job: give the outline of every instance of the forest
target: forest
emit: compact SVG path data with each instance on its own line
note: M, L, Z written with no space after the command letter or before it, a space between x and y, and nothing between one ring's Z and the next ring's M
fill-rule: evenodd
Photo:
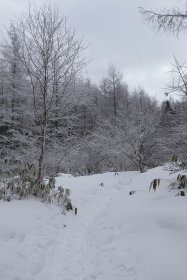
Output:
M87 62L84 52L86 47L82 39L77 38L75 30L69 27L65 16L61 15L58 9L45 5L38 8L30 8L14 21L4 33L4 37L1 42L0 69L0 149L1 173L2 177L11 176L17 172L21 164L34 166L34 175L38 181L45 176L54 176L61 172L77 175L93 174L108 171L116 171L136 170L143 172L150 168L168 163L171 170L186 168L186 145L187 141L186 112L186 77L183 70L175 59L175 65L179 78L179 83L169 91L183 90L183 97L179 100L168 98L161 104L142 88L130 90L122 75L115 65L111 63L100 83L96 84L83 75L83 70L86 66ZM147 16L146 12L142 10L143 15Z

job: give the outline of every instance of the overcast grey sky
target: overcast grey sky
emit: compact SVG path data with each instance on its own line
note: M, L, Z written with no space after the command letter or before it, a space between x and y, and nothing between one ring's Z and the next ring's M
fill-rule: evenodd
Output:
M119 70L123 73L123 77L131 89L141 86L150 94L160 99L163 99L163 89L168 82L171 81L170 67L173 60L173 53L183 63L187 58L187 34L183 34L178 38L159 34L152 30L148 25L144 24L138 12L138 7L141 6L148 9L152 8L169 7L181 5L185 2L178 0L159 0L155 1L147 0L50 0L48 1L36 0L37 5L43 2L54 3L59 6L61 12L67 16L70 25L75 28L79 37L84 36L85 44L89 44L87 51L87 57L90 62L87 68L87 75L93 81L98 83L106 73L107 68L110 63L114 63ZM27 6L28 0L0 0L0 27L3 28L3 25L7 25L12 18Z

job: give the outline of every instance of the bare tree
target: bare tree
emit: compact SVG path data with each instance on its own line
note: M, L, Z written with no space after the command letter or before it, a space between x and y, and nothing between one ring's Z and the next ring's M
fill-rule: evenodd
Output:
M187 30L187 13L186 8L183 12L178 8L165 9L161 9L160 11L147 10L141 7L140 6L139 11L145 21L150 24L156 29L159 31L169 32L177 35L183 30Z
M139 8L140 13L145 21L150 24L156 29L159 31L162 31L171 33L178 36L181 31L186 31L187 29L187 12L186 8L182 11L178 8L166 9L166 8L159 11L147 10L141 7L142 8ZM168 93L172 93L174 92L181 93L185 95L187 95L187 84L186 67L185 63L179 63L179 62L174 55L174 62L172 66L172 71L174 74L174 79L172 85L168 86L167 89Z
M181 63L177 60L175 56L174 57L174 62L172 65L172 72L174 75L173 83L167 87L168 94L169 93L176 93L182 96L187 95L187 68L186 63Z
M113 114L115 120L117 118L118 110L119 112L120 100L121 96L126 92L126 85L122 80L122 75L112 63L108 68L107 75L101 82L101 84L100 86L105 98L105 106L110 105L112 106Z
M60 15L58 9L44 4L39 8L31 7L17 19L16 28L20 43L20 58L28 74L32 88L32 94L35 111L36 121L40 128L39 138L38 140L40 152L39 151L38 168L38 180L41 180L43 173L43 168L46 146L46 140L47 130L54 107L59 110L61 101L67 85L71 79L72 75L79 71L84 65L84 61L80 56L83 46L82 40L77 40L75 36L75 31L67 26L66 18Z

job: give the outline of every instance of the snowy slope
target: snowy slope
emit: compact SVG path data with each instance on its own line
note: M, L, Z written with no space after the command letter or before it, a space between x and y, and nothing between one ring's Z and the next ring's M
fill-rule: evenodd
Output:
M187 280L187 274L186 258L187 254L187 222L186 218L187 204L186 197L175 196L175 191L169 192L167 186L169 182L161 180L161 185L155 193L149 191L149 186L152 179L161 178L171 181L176 178L176 174L171 176L160 168L155 168L143 174L136 172L123 172L116 176L112 173L101 174L92 176L74 177L62 174L57 179L57 186L64 185L72 190L71 198L73 203L78 209L78 216L71 212L65 216L61 214L60 209L54 206L49 206L33 200L5 202L0 202L0 279L5 280L95 280L122 280L126 279L147 280ZM133 190L137 191L131 197L128 193ZM104 187L98 186L103 181Z

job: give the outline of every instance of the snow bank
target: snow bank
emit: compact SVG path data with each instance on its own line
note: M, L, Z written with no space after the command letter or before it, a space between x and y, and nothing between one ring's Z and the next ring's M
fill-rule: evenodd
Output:
M58 229L62 229L62 222L60 225L59 220L61 221L62 217L60 214L58 209L54 207L50 208L38 201L28 200L24 201L13 201L9 203L1 202L0 207L0 279L4 280L35 279L35 276L42 270L45 265L46 259L52 255Z

